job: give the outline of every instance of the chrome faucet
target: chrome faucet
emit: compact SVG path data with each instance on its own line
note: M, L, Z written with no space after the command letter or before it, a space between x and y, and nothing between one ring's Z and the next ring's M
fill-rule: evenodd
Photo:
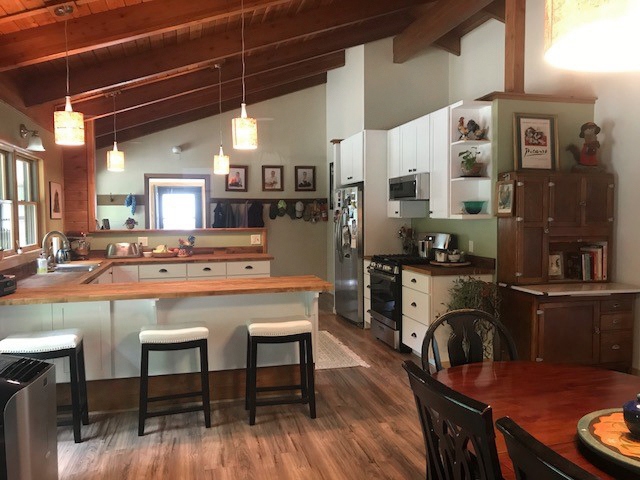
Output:
M53 230L45 234L42 241L42 249L47 259L48 264L59 263L65 263L69 261L70 242L69 241L65 234L59 231ZM58 259L53 257L49 240L53 237L58 237L62 239L62 246L60 250L64 250L65 254Z

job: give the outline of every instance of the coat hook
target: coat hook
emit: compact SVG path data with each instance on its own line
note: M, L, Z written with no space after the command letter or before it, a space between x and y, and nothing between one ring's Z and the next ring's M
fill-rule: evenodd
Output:
M112 202L114 202L114 197L112 193L110 193L110 202L114 203Z

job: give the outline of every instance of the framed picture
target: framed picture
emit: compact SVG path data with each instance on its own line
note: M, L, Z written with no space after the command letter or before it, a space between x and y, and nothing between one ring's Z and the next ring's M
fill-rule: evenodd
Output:
M226 177L226 181L225 188L226 191L234 191L247 192L247 183L248 178L247 174L248 166L229 166L229 173Z
M50 219L62 219L62 205L63 201L61 184L54 182L49 182L50 192Z
M284 191L283 182L283 166L262 166L262 191Z
M514 144L515 150L514 154L516 170L534 169L539 170L556 170L558 158L557 119L555 115L514 113Z
M555 253L550 253L549 258L548 275L550 279L564 279L563 262L563 256L561 252L557 252Z
M316 191L315 166L295 166L295 191Z
M514 180L505 180L503 181L498 181L496 185L496 203L497 207L496 214L499 217L505 217L512 216L514 211Z

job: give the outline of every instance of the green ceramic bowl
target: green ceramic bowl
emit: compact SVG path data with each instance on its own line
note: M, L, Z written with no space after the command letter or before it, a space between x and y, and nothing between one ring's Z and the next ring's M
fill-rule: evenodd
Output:
M463 201L464 209L468 214L477 214L481 212L486 202L484 201Z

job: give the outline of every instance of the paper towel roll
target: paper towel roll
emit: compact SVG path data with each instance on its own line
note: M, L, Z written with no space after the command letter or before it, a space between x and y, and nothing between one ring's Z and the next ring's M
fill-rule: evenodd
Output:
M52 255L55 260L56 256L56 255L61 246L61 239L58 237L54 237L51 239L52 251Z

